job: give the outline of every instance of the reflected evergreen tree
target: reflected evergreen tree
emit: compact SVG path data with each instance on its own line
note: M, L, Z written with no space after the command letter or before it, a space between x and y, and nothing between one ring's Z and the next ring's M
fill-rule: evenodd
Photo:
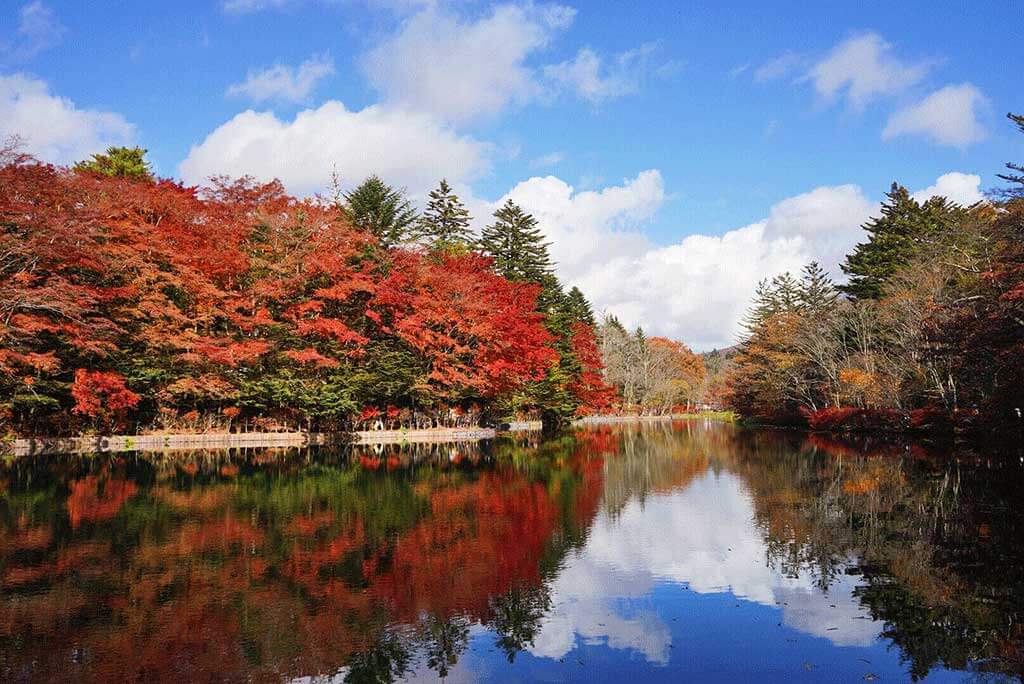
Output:
M349 663L344 682L354 684L388 684L402 678L408 673L412 658L409 648L400 635L386 629L371 648L354 656Z
M427 660L428 667L436 672L441 679L446 678L449 672L449 668L455 665L458 659L468 646L469 636L469 621L463 616L457 615L445 618L430 615L421 629L421 637Z
M515 586L507 593L492 600L491 607L493 616L488 626L498 634L496 644L505 654L510 663L514 662L516 655L521 651L533 645L534 641L540 630L540 623L551 607L551 600L547 588L543 584L536 587Z

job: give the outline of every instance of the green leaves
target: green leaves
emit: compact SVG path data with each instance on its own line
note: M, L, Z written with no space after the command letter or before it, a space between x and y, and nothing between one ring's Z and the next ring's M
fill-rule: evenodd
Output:
M76 171L97 173L106 176L131 178L137 180L154 181L150 163L144 159L148 150L138 147L129 148L112 146L107 148L106 154L94 154L90 160L80 161L73 167Z
M495 222L483 230L478 245L480 251L494 260L493 269L499 274L513 281L525 281L543 284L553 274L553 265L548 251L549 243L545 241L536 219L509 199L503 206L494 213Z
M469 227L470 217L468 211L460 200L452 191L446 180L442 179L437 189L430 192L427 208L419 221L416 232L416 237L422 240L434 250L466 249L473 241L472 232Z
M374 174L357 187L344 195L344 201L340 208L353 225L374 235L385 248L397 245L410 239L412 230L418 221L417 213L405 195L404 190L398 190L388 185Z

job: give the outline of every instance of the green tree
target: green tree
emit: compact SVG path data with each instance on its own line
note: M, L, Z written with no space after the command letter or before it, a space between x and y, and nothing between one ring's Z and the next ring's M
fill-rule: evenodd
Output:
M427 207L420 219L416 236L424 240L434 249L447 249L467 246L472 243L472 234L469 226L470 214L458 197L453 192L446 180L442 179L437 189L430 192Z
M478 245L480 251L494 259L493 267L495 272L513 281L524 281L544 284L554 272L548 249L550 243L546 242L535 218L510 200L494 213L495 222L483 229Z
M1024 198L1024 164L1009 162L1005 165L1009 173L997 174L999 178L1011 184L1010 187L997 190L994 194L1005 199ZM1019 130L1024 134L1024 115L1019 115L1008 113L1007 118L1016 125Z
M81 161L75 164L74 169L78 171L96 173L113 177L125 177L139 180L152 181L153 177L150 163L144 158L148 150L138 147L125 147L111 146L103 153L94 154L91 159Z
M372 175L351 191L343 196L341 208L352 224L371 233L378 238L382 246L390 247L407 240L418 219L417 213L407 198L404 191L391 187L376 175Z
M591 306L582 292L577 286L573 286L566 296L566 308L574 320L591 326L595 325L595 317Z
M800 280L797 286L797 297L799 308L806 313L815 314L828 310L835 304L839 294L834 284L827 274L815 260L804 266Z
M849 282L838 288L854 299L880 299L886 282L911 259L918 248L935 236L944 232L958 217L962 210L941 197L933 197L920 205L903 186L894 182L881 209L881 216L869 220L863 227L869 234L868 242L857 245L852 254L848 255L841 269L850 277Z

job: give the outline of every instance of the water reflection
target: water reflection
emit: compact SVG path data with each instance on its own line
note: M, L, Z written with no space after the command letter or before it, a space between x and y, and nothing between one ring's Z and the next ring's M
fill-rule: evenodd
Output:
M524 438L487 444L342 450L178 453L155 456L71 457L15 462L4 468L0 504L0 676L5 681L231 680L374 681L445 678L454 681L620 679L629 675L669 681L688 673L705 681L820 679L858 681L873 677L947 680L1012 678L1024 671L1020 617L1024 603L1024 529L1018 503L1021 470L961 453L959 459L903 447L852 446L780 433L743 432L726 425L683 424L586 430L551 441Z

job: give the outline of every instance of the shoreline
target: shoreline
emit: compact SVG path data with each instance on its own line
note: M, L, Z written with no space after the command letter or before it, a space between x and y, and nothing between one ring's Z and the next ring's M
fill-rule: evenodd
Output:
M208 449L294 447L358 444L452 443L492 439L502 434L521 432L538 432L542 430L541 421L517 421L501 425L503 429L479 427L378 430L330 433L289 432L213 433L185 433L130 435L98 435L45 438L19 438L10 443L7 455L16 458L40 455L98 453ZM588 416L573 421L572 425L593 425L638 422L656 422L695 419L727 420L726 415L717 412L707 414L625 415Z
M185 433L171 434L88 436L56 438L24 438L15 440L10 455L16 458L37 455L128 452L139 451L164 451L208 449L298 447L334 445L429 443L450 443L491 439L502 433L541 431L541 421L522 421L507 424L507 429L501 430L481 427L384 430L326 433L295 432L209 433Z

